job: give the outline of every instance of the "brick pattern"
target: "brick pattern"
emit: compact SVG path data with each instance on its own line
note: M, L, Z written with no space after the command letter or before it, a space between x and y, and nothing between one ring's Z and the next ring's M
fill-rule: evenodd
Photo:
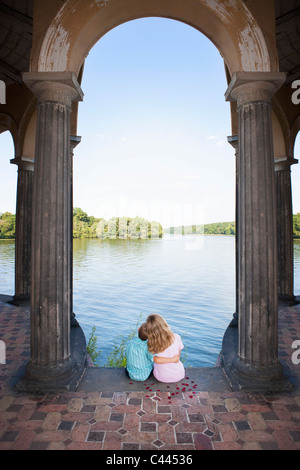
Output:
M188 377L175 391L160 391L158 382L143 391L121 392L68 392L61 394L33 395L18 393L12 388L12 380L19 368L24 366L28 359L29 343L29 312L25 309L0 303L0 338L6 343L7 363L0 366L0 450L49 450L53 449L64 450L171 450L300 450L300 366L291 363L292 342L300 338L300 306L282 308L280 314L280 355L285 367L293 376L296 386L295 390L287 394L254 394L242 392L215 392L207 390L200 390L198 385L190 382Z

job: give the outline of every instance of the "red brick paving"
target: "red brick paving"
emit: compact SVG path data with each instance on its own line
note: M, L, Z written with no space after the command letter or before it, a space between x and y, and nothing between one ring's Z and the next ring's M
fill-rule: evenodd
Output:
M0 338L6 344L6 364L0 365L0 450L132 450L172 451L185 450L300 450L300 365L293 364L291 360L293 341L300 339L300 306L281 307L279 318L279 357L296 385L292 392L281 394L257 394L242 392L219 392L195 389L185 391L181 388L170 398L169 392L159 391L159 384L152 385L152 390L125 392L68 392L56 394L34 395L19 393L11 386L19 368L24 367L29 357L29 312L23 308L0 303Z

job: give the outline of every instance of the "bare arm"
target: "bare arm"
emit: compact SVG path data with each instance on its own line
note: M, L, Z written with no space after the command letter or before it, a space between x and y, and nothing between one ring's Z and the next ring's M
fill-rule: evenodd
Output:
M153 359L155 363L160 364L171 363L175 363L179 362L179 354L177 354L170 358L154 356Z

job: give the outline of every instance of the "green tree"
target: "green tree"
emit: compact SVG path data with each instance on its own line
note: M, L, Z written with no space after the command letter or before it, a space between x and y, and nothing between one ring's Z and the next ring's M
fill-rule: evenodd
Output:
M15 215L10 213L11 212L6 212L0 215L0 238L3 239L14 239L15 237L15 233L16 217Z
M296 213L298 214L293 215L293 238L300 238L300 213Z

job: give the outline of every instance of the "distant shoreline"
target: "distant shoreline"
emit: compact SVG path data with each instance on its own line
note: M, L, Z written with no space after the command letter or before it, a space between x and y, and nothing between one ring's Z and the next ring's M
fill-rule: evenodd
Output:
M158 238L162 238L167 235L179 235L183 236L190 235L219 235L236 236L236 231L235 222L220 222L205 224L182 225L163 228L159 222L148 220L138 216L134 218L124 217L113 217L107 220L90 216L79 208L74 208L73 213L73 239L79 238L94 239L122 239L129 240ZM15 233L16 215L8 212L0 214L0 239L5 240L15 240ZM293 214L293 239L300 239L300 213Z

